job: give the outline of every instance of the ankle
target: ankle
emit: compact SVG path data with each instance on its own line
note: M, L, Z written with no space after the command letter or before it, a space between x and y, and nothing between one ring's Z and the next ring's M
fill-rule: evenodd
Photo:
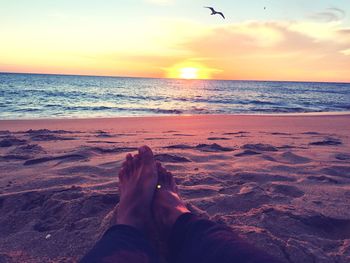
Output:
M133 207L133 205L129 205L131 206L126 208L122 207L119 207L118 211L123 211L123 213L121 213L117 216L116 221L117 224L128 225L136 228L140 230L144 228L147 211L142 207Z

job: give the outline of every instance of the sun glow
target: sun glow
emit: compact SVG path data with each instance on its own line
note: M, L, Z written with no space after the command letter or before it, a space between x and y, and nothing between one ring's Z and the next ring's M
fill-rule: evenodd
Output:
M198 77L198 69L196 68L186 67L188 68L184 68L180 69L180 77L184 79L197 79Z
M199 63L195 62L185 62L183 63L177 64L171 67L166 69L168 78L192 79L210 79L212 74L210 74L216 70L208 68L207 67Z

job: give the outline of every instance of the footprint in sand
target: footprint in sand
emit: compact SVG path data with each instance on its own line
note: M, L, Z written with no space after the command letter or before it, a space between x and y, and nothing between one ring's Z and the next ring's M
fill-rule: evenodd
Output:
M173 136L189 137L196 136L191 134L187 134L175 133L177 134L173 134Z
M223 133L223 135L240 135L249 134L249 132L241 131L237 132L235 132Z
M277 162L291 164L304 164L312 162L312 160L308 158L298 155L295 154L291 152L285 152L273 159Z
M335 156L336 159L339 160L346 161L350 160L350 154L344 153L337 153Z
M29 144L30 145L22 145L18 146L14 149L8 152L8 154L1 156L0 155L0 160L9 160L16 161L33 159L36 156L34 155L42 154L46 153L41 146L34 144L33 145Z
M257 182L261 183L268 182L281 181L294 182L295 180L294 178L290 177L283 176L275 174L265 173L237 173L232 176L232 179L248 182Z
M327 138L322 141L318 141L309 143L309 145L318 146L337 146L342 144L342 143L340 139L334 138L328 137L330 138Z
M264 223L272 234L279 236L283 233L283 235L288 236L288 235L293 236L297 233L303 233L304 235L308 235L314 239L318 237L329 240L342 240L350 238L350 219L340 219L322 215L323 214L315 214L307 215L295 214L290 210L273 207L270 208L262 212L266 215Z
M65 137L60 135L68 134L72 134L74 132L71 132L60 130L51 131L46 129L41 129L43 130L31 130L24 132L30 136L32 141L51 141L70 140L75 140L75 138L71 137Z
M184 187L181 188L181 194L184 198L189 199L193 199L197 198L208 197L213 196L218 194L218 187L211 186L207 185L196 185L192 186L187 186L186 188Z
M296 217L297 219L308 227L314 230L316 235L322 236L325 238L337 240L350 239L350 219L340 219L329 217L322 215L314 215L312 216L302 216Z
M0 160L9 161L24 161L32 158L31 156L25 155L10 154L8 155L0 156Z
M217 197L212 199L206 203L199 204L200 208L206 211L209 215L213 215L224 214L235 212L247 212L252 209L257 208L267 203L271 202L271 198L258 186L252 187L243 187L239 193L235 195L226 195Z
M87 156L78 154L69 154L65 155L50 157L46 157L28 160L25 163L24 161L24 166L28 166L40 164L53 161L70 162L85 160L88 160Z
M265 155L261 156L262 159L273 162L288 164L294 164L292 165L299 164L305 164L311 162L312 160L308 158L297 155L291 152L286 152L281 154L273 156Z
M224 147L218 144L214 143L215 144L200 144L194 147L189 145L184 144L172 145L164 147L164 148L171 149L194 149L205 152L223 152L234 151L235 149L227 147Z
M39 211L39 219L33 227L33 229L39 232L45 232L68 227L70 232L76 229L76 225L77 219L95 217L102 214L106 214L114 208L119 201L118 195L110 193L111 194L96 193L91 195L84 195L80 198L76 199L74 203L67 202L67 196L63 196L63 200L58 199L59 195L51 196L50 198L46 199Z
M158 154L154 156L157 161L168 163L183 163L190 162L192 161L187 158L180 156L168 154Z
M85 156L89 156L95 154L95 153L100 154L106 154L121 153L132 152L137 150L139 148L135 147L96 147L82 146L77 152L77 154L80 154Z
M265 152L265 151L272 152L277 152L278 150L277 148L269 144L264 144L258 143L260 144L244 144L242 148L246 150L258 151Z
M183 144L178 144L176 145L172 145L163 147L163 148L172 149L191 149L195 148L189 145Z
M275 132L269 134L272 134L270 135L281 136L288 136L292 135L289 133Z
M223 140L232 140L230 138L222 137L210 137L206 139L210 141Z
M96 137L99 138L109 138L114 137L107 132L103 131L97 131L96 134L97 134Z
M350 180L350 166L329 166L331 167L327 167L320 170L320 173L326 174L331 176L335 176L345 178L349 178Z
M336 184L340 183L336 180L332 178L325 176L308 176L307 179L314 181L322 182L327 183L332 183Z
M27 144L29 145L24 145L16 147L16 148L9 152L11 154L41 154L46 152L44 150L40 145L36 144Z
M197 149L204 152L223 152L234 151L235 149L227 147L224 147L218 144L214 143L215 144L200 144L195 147Z
M301 134L308 135L321 135L321 133L317 132L305 132Z
M80 133L82 132L74 131L57 130L50 130L46 129L34 130L31 129L24 132L25 133L30 134L30 135L47 134L67 134Z
M94 166L90 166L86 165L84 166L75 166L69 167L62 169L58 170L58 174L61 175L67 175L80 174L92 176L99 176L103 177L103 175L109 173L106 173L106 169L101 168Z
M26 143L27 142L26 140L22 140L14 137L9 137L7 138L6 138L0 141L0 147L5 148L11 147L13 146L22 145Z
M262 153L251 150L246 150L237 154L234 155L237 157L252 156L256 155L260 155Z
M42 142L53 141L70 140L75 140L75 138L59 136L50 134L37 134L39 135L35 135L31 136L31 140L34 141L44 141Z
M213 177L209 176L204 176L206 177L192 177L187 180L184 180L184 181L180 183L185 186L189 186L204 185L218 185L222 183L222 181Z
M66 214L67 216L68 205L64 202L63 201L48 199L43 205L39 213L39 219L35 225L34 223L33 229L36 231L40 232L44 232L56 230L62 228L62 221L64 221Z
M271 192L276 193L284 195L295 198L297 198L301 197L305 195L305 193L298 188L294 186L289 185L277 184L272 184L270 187L270 191L273 191Z

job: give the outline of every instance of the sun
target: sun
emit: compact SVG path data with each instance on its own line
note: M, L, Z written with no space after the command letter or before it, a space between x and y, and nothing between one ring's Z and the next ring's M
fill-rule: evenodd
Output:
M165 69L167 73L166 77L171 78L188 79L186 80L199 79L211 79L211 73L215 71L214 69L209 68L202 64L197 62L184 62L173 65L172 67L170 67Z
M198 73L199 69L197 68L190 67L187 67L179 69L180 73L180 78L185 79L198 79Z

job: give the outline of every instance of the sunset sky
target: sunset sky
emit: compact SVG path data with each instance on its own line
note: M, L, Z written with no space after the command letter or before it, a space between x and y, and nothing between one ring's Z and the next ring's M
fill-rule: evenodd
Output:
M63 0L56 1L40 0L0 0L0 72L23 72L146 77L184 77L193 75L202 78L228 79L267 80L345 81L350 83L350 0L250 0L246 1L230 0L213 1L209 0ZM213 6L226 15L226 21L218 16L210 16L210 11L202 6Z

